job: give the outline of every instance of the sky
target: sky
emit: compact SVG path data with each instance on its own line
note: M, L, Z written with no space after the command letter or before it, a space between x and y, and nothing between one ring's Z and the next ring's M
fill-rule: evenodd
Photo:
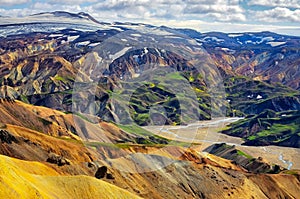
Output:
M83 12L87 12L99 21L108 22L138 22L156 25L164 25L172 27L179 27L192 28L202 32L214 31L231 32L242 32L271 31L293 35L300 35L300 0L103 0L99 1L95 0L51 0L47 1L43 0L0 0L0 15L5 16L20 17L41 12L60 11L66 11L74 13Z

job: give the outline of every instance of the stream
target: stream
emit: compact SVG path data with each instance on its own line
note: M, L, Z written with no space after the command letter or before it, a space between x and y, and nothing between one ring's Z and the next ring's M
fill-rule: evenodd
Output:
M240 143L236 142L229 142L226 140L220 140L222 134L215 132L208 132L203 136L206 138L211 138L209 139L197 139L195 134L192 133L184 135L184 132L197 132L198 135L198 129L213 128L223 126L224 128L224 124L232 123L243 118L216 118L209 121L202 121L184 126L148 126L144 128L158 135L174 140L191 143L207 143L214 144L225 143L229 145L233 145L245 148L254 147L252 146L245 146ZM269 154L278 155L278 160L288 167L287 168L289 171L293 166L293 162L289 160L284 159L284 155L280 152L272 151L266 147L256 147L262 149ZM208 135L213 134L215 135ZM227 136L230 137L232 136Z

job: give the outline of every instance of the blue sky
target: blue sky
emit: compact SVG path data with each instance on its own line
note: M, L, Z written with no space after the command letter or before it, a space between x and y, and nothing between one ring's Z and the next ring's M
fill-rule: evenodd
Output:
M260 31L265 30L288 34L300 35L300 0L104 0L100 1L94 0L51 0L47 1L43 0L0 0L0 15L7 16L23 16L48 11L62 10L75 13L80 12L87 12L100 21L104 21L108 22L119 21L142 22L157 25L163 25L194 28L202 32L213 31L235 32L254 31Z

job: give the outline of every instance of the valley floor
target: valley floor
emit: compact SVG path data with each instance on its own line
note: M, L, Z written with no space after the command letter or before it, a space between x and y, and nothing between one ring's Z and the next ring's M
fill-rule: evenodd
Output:
M243 141L241 138L230 136L223 134L217 132L225 127L230 123L237 121L242 118L231 118L225 117L223 118L216 118L212 120L206 121L201 121L191 124L184 126L149 126L143 127L147 130L157 135L170 139L185 142L192 143L201 144L203 150L209 146L213 144L220 143L225 143L231 145L235 145L237 149L239 149L254 157L261 157L271 163L277 164L283 167L291 169L300 169L300 158L299 160L300 149L296 148L285 147L275 146L248 146L242 145Z

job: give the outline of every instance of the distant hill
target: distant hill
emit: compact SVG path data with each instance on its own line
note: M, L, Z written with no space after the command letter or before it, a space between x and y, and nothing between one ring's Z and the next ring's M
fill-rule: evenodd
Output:
M253 115L246 118L230 125L229 128L221 132L230 135L244 138L246 145L262 146L269 145L273 145L291 147L300 148L300 129L299 125L300 121L300 114L299 110L297 111L280 112L276 112L269 110L267 110L257 115Z
M251 172L258 173L278 173L283 169L278 165L273 165L273 166L268 163L264 161L263 161L261 157L255 158L250 155L243 152L235 148L235 146L231 146L224 144L226 143L222 143L220 144L216 144L212 145L205 149L204 150L204 151L217 156L227 159L232 160L232 162L242 167Z

